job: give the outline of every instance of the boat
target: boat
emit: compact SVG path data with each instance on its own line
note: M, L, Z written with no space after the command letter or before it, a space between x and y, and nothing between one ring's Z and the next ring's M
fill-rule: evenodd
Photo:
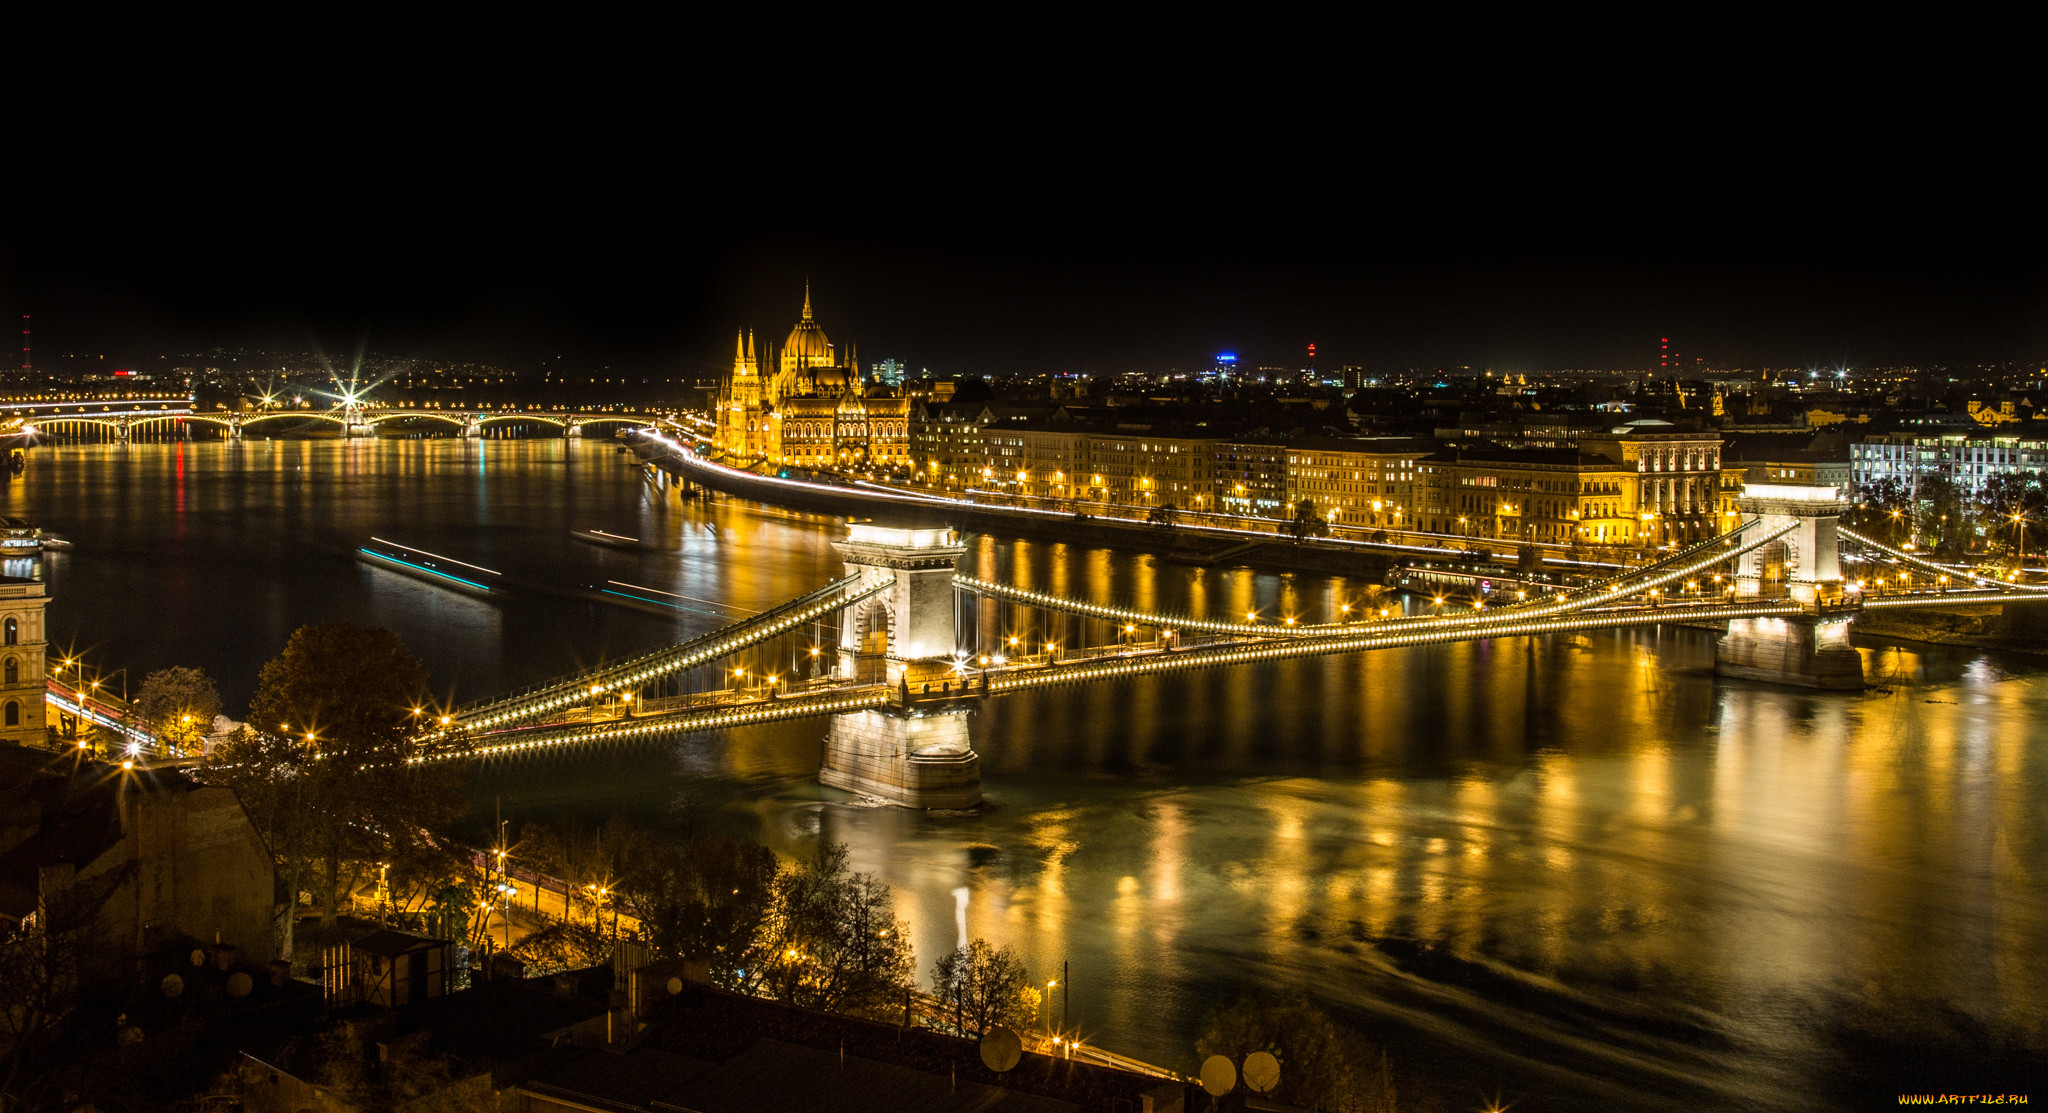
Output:
M44 531L41 535L40 546L43 551L67 551L73 548L73 542L69 539L60 535Z
M357 550L357 558L366 563L469 594L489 597L503 594L502 572L373 537Z
M593 528L593 529L571 531L572 538L586 543L615 548L637 550L647 547L640 539Z
M0 517L0 557L22 557L39 555L44 545L45 535L42 530L24 519L13 517Z

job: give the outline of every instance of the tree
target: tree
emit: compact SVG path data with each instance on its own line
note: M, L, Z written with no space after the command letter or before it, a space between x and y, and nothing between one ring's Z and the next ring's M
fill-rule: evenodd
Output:
M1897 477L1883 477L1863 483L1857 490L1857 508L1853 517L1858 528L1869 530L1881 528L1888 531L1888 540L1894 544L1902 542L1911 531L1916 517L1916 509L1911 503L1910 490L1906 483Z
M1327 537L1330 532L1329 522L1318 513L1315 503L1307 498L1296 503L1293 516L1289 523L1289 529L1294 539L1298 542L1312 536L1317 537Z
M263 668L251 706L251 728L215 748L203 775L234 788L268 842L292 898L308 883L319 898L322 928L332 928L340 901L361 871L392 859L430 856L427 835L464 810L462 768L453 761L419 761L426 673L391 631L341 623L304 627L294 633L282 654ZM292 914L287 909L284 942L289 954Z
M2008 547L2016 548L2022 543L2022 525L2037 523L2045 501L2041 475L2036 472L2008 472L1988 475L1972 502L1972 511L1994 536L2001 537Z
M1354 1032L1337 1025L1327 1014L1304 998L1276 1001L1244 1000L1210 1015L1196 1044L1197 1059L1221 1054L1240 1064L1253 1051L1267 1051L1275 1056L1281 1064L1281 1081L1272 1096L1296 1106L1347 1113L1393 1113L1395 1096L1384 1050L1374 1047Z
M708 961L713 982L727 989L744 990L756 940L773 898L780 867L773 853L758 843L707 838L678 847L660 847L640 856L624 873L621 884L639 910L649 942L656 952L667 956Z
M960 1035L979 1038L998 1025L1019 1029L1031 1026L1036 1011L1037 995L1023 962L1007 947L997 949L986 941L978 939L940 959L934 968L934 991L943 1012L950 1010Z
M529 976L545 975L567 970L583 969L606 962L612 954L612 936L608 931L582 923L564 922L549 925L520 939L511 952L527 965Z
M1172 503L1164 503L1153 507L1148 511L1147 520L1150 524L1166 529L1171 529L1176 525L1177 509Z
M894 918L889 886L868 875L847 870L845 844L822 843L811 857L776 875L771 900L737 980L744 990L808 1008L862 1015L889 1015L912 987L915 965L906 925Z
M1921 529L1927 535L1923 544L1939 553L1951 555L1961 552L1961 539L1967 535L1968 513L1963 491L1950 475L1936 474L1923 478L1919 486L1918 495L1924 511L1921 517Z
M212 733L214 720L220 713L220 699L213 681L202 670L173 667L151 673L145 678L134 702L136 713L156 736L180 749L196 745Z

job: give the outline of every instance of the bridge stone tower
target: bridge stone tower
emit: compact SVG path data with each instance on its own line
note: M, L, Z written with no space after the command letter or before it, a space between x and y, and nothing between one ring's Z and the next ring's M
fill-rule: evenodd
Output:
M850 524L848 538L834 544L846 562L847 574L861 576L856 593L893 578L894 586L858 604L842 621L838 671L843 676L900 683L916 661L951 657L956 649L954 578L956 560L967 551L948 528L902 529L857 522ZM878 665L886 674L875 675Z
M1768 535L1791 526L1793 531L1742 556L1735 576L1739 592L1759 598L1784 597L1804 605L1804 613L1780 617L1732 620L1716 647L1716 674L1824 689L1861 689L1864 685L1861 657L1847 639L1856 608L1842 589L1839 555L1838 520L1847 505L1832 486L1749 485L1737 503L1738 510L1761 519L1756 527Z
M893 578L893 585L856 605L842 617L836 674L846 678L895 685L907 693L914 683L921 691L963 683L949 668L956 646L954 579L956 561L966 550L948 528L906 529L852 522L847 539L836 544L849 574L862 577L854 592ZM972 751L968 729L971 710L964 700L908 701L901 706L834 715L826 741L819 779L827 785L916 808L966 808L980 803L979 756Z

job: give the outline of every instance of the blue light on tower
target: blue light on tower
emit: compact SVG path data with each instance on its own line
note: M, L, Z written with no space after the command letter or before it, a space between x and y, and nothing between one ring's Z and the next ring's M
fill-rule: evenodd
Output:
M1223 352L1217 354L1215 358L1215 373L1219 376L1227 378L1236 372L1237 356L1235 352Z

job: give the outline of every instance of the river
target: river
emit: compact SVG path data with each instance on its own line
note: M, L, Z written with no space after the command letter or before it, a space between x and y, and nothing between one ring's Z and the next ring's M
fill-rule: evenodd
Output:
M989 809L945 817L860 805L814 780L824 724L800 722L482 767L471 796L519 821L621 816L675 830L749 834L792 856L829 837L892 885L925 970L964 933L1016 947L1041 983L1070 962L1071 1018L1106 1047L1184 1067L1205 1011L1245 994L1309 994L1390 1045L1405 1065L1435 1077L1455 1109L1497 1098L1521 1108L1859 1109L1900 1092L2025 1092L2028 1077L2048 1077L2048 670L2035 658L1859 640L1872 690L1830 695L1715 679L1710 632L1677 628L1510 640L1319 659L1003 697L974 716ZM343 619L392 627L430 668L442 699L466 701L706 630L835 578L834 520L732 501L684 505L651 484L607 441L418 439L40 447L4 489L4 510L70 536L76 548L45 557L52 642L134 682L170 664L206 668L238 715L260 669L299 624ZM1331 578L1183 568L1140 554L975 536L961 567L972 574L1145 607L1314 616L1363 589ZM373 534L501 570L527 588L498 603L455 594L354 561L353 549ZM670 616L592 603L570 589L615 578L681 596ZM594 526L654 541L645 554L582 545L568 533Z

